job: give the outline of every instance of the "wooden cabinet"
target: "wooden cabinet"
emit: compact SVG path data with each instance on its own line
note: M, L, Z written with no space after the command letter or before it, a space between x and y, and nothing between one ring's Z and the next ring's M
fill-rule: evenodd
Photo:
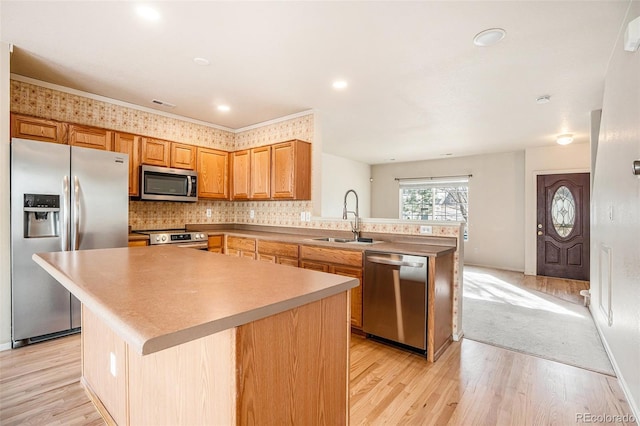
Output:
M250 150L242 150L231 153L231 160L232 175L231 184L231 198L237 200L248 199L251 191L250 188Z
M150 165L165 167L170 167L171 142L163 140L156 139L145 137L141 137L141 158L140 163Z
M270 199L270 160L271 146L265 146L246 150L237 151L232 154L232 199L236 200L249 199Z
M309 269L346 276L358 279L360 285L351 290L351 325L355 328L362 328L362 281L363 275L362 252L360 251L337 249L325 247L300 245L299 250L299 264L301 268Z
M118 152L127 153L129 156L129 196L139 196L139 177L140 155L140 138L142 137L126 133L114 132L113 151Z
M224 237L221 233L220 235L209 235L208 240L208 251L218 253L223 253L224 249L223 250L224 241Z
M131 241L132 240L128 241L128 247L142 247L147 246L149 245L148 241L144 240L135 240Z
M221 199L229 199L229 181L228 177L229 163L229 154L224 151L198 147L197 150L197 165L196 170L198 174L198 198Z
M11 114L11 137L42 141L46 142L63 144L67 144L67 131L68 127L66 123L49 120L16 114Z
M238 257L246 257L254 259L256 258L256 239L254 238L241 237L231 236L227 236L226 239L225 250L225 254Z
M264 146L262 147L251 149L250 154L251 159L250 164L251 173L250 174L251 187L250 198L253 199L270 199L270 189L271 170L270 166L271 156L271 146Z
M191 170L195 170L196 166L196 147L191 145L184 144L172 142L171 144L170 167L175 168L186 169Z
M296 244L270 241L258 240L257 243L257 252L258 260L275 263L298 267L298 245Z
M298 140L294 140L286 142L272 145L271 160L272 175L271 184L271 198L278 199L311 200L311 144Z
M69 132L68 143L69 145L102 150L112 150L113 138L113 133L112 131L100 128L71 124L69 127Z

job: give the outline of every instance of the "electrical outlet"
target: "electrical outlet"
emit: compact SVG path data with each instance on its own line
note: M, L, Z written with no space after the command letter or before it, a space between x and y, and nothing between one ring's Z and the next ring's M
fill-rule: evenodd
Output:
M210 218L211 216L212 218L212 210L209 208L207 208L206 211L206 217Z
M110 352L110 372L113 377L116 377L117 372L116 369L116 358L114 353L112 352Z
M420 234L432 234L432 226L425 225L421 225L419 230Z
M308 222L312 221L311 220L311 212L307 211L305 214L305 220Z
M303 222L305 221L305 212L300 212L300 221Z
M250 210L250 218L253 219L255 218L255 212L254 210Z

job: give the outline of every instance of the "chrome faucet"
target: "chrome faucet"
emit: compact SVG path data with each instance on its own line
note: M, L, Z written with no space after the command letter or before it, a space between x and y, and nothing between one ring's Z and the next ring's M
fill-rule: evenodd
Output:
M359 209L358 204L358 196L355 190L351 189L346 192L344 197L343 214L343 219L346 221L348 213L352 213L355 217L355 221L349 223L351 224L352 232L354 235L354 240L357 241L360 237ZM347 210L347 196L352 192L355 196L356 201L355 212Z

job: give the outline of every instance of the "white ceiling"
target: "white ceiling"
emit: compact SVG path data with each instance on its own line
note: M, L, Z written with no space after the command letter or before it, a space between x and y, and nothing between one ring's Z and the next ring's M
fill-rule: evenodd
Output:
M573 132L576 142L588 142L590 111L601 108L606 67L630 0L589 1L297 2L195 2L169 1L152 3L162 16L157 22L144 21L134 12L137 2L57 1L1 1L1 40L15 45L10 67L13 73L235 129L311 109L316 111L325 152L371 164L413 160L517 150L532 146L551 145L559 133ZM472 45L474 34L491 27L505 28L508 36L496 46L480 48ZM330 84L339 77L349 81L348 89L338 92ZM178 105L173 110L155 106L150 101L155 98ZM210 66L197 66L192 60L201 56L211 61ZM537 96L551 94L550 104L537 105ZM222 102L232 109L224 114L215 107Z

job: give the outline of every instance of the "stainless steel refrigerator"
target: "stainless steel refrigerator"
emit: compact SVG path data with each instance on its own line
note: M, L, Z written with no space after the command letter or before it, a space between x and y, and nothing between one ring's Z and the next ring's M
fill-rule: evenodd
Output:
M127 247L128 226L128 154L13 138L11 142L11 185L12 347L80 331L80 302L31 259L34 253L102 248Z

